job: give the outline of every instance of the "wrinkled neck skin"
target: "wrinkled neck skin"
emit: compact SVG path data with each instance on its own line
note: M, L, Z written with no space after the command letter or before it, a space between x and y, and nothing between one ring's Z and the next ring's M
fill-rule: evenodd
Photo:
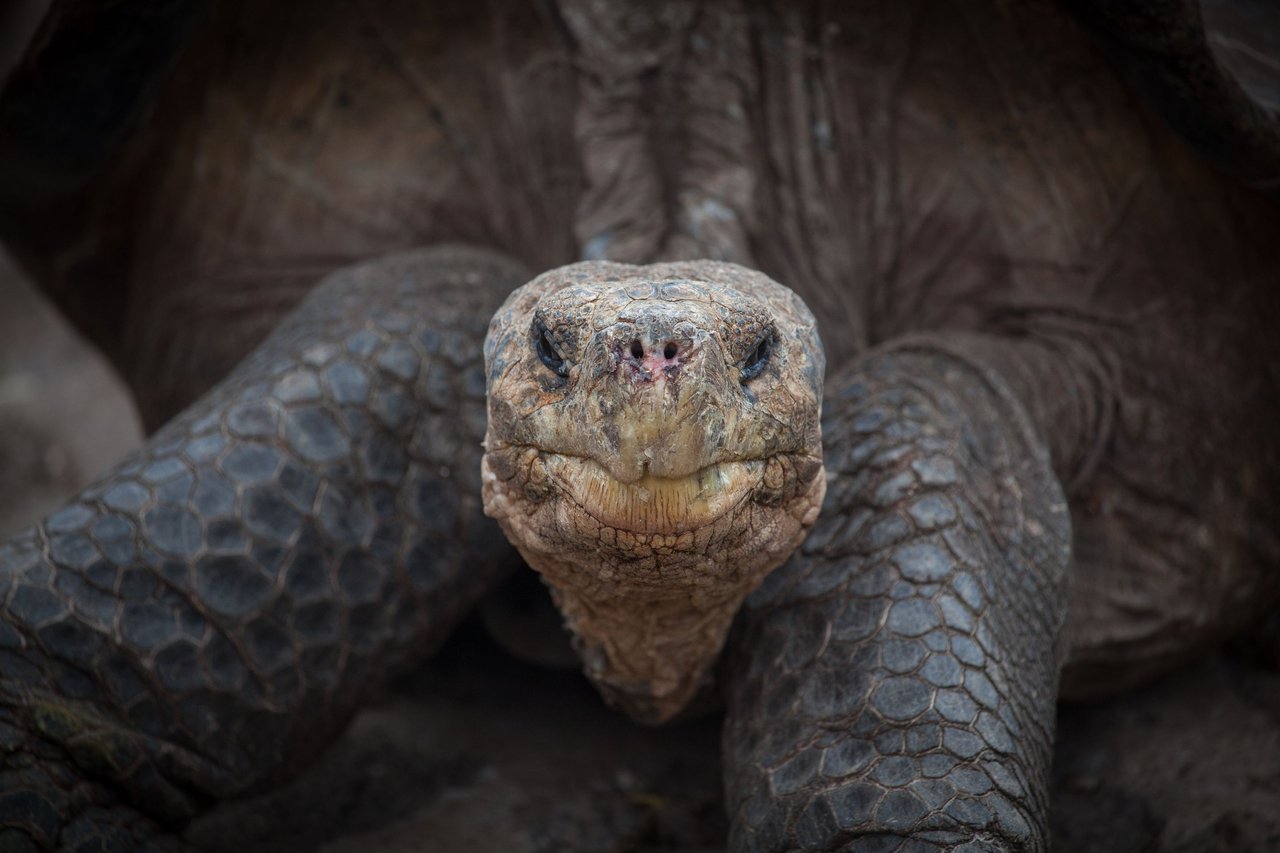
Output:
M818 463L803 492L781 518L749 499L713 523L687 533L649 534L608 527L586 514L553 507L548 513L533 509L520 496L510 497L496 471L504 454L488 454L483 464L485 509L497 519L530 566L542 574L570 631L586 673L609 700L642 722L665 723L684 709L708 681L741 601L798 546L817 517L826 485Z
M547 273L512 295L492 322L486 344L489 422L482 472L485 509L549 585L588 674L608 700L641 721L661 723L679 714L706 684L742 600L800 544L818 514L824 493L819 414L824 364L812 316L796 296L763 275L727 263L695 262L638 267L590 261Z

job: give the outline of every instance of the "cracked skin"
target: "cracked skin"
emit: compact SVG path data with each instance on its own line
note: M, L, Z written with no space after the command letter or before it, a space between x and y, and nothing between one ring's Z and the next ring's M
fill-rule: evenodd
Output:
M1274 608L1277 502L1276 378L1270 280L1279 261L1274 203L1207 164L1153 113L1143 110L1098 45L1124 65L1126 20L1068 3L1101 41L1056 5L656 3L643 12L610 1L503 6L226 2L185 28L116 138L95 149L93 132L31 138L39 112L12 105L60 102L43 87L95 85L113 75L45 75L42 63L73 62L56 48L101 9L65 16L11 80L0 105L3 233L46 290L127 376L154 434L107 478L0 548L0 848L175 849L178 831L212 802L278 786L344 727L369 694L432 649L505 574L510 551L484 513L481 439L495 428L484 385L497 362L546 412L591 364L609 377L574 424L617 450L570 449L604 471L550 466L536 454L500 460L509 435L491 432L489 472L505 482L527 474L536 494L590 476L584 492L617 515L635 513L607 496L659 475L680 504L690 472L726 463L758 475L785 522L784 543L809 535L745 600L729 632L699 624L697 647L724 646L718 667L731 847L736 850L1044 850L1048 768L1057 696L1113 692L1176 666ZM826 346L826 381L814 364L792 375L780 371L795 355L774 299L745 298L693 321L677 298L569 340L573 304L531 317L487 355L482 344L495 310L539 269L587 276L587 292L612 266L562 267L586 256L620 264L676 263L624 275L799 295ZM569 601L584 582L566 571L557 592L578 626L588 674L640 717L670 716L622 653L678 635L645 628L606 630L636 613ZM680 395L735 389L721 409L726 436L745 415L781 406L742 439L770 452L719 462L618 418L627 399L678 410ZM1176 26L1148 35L1169 53L1195 49L1181 3L1162 6ZM1142 91L1161 115L1195 108L1154 76ZM703 528L675 531L654 520L647 547L677 552ZM779 330L771 367L741 381L771 321ZM567 539L548 554L518 541L554 586ZM718 335L734 354L704 359L697 382L678 379ZM1246 125L1228 97L1205 120ZM683 701L702 676L662 673ZM615 654L591 652L600 637L628 640ZM649 324L610 348L610 328Z

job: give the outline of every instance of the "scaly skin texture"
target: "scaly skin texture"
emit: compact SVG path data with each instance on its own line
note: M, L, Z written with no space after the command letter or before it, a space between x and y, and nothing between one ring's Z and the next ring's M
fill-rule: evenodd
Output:
M480 507L478 469L485 408L479 343L488 316L509 290L527 277L520 267L491 253L448 248L400 255L353 268L327 281L243 366L112 474L51 518L0 548L0 792L2 849L67 849L97 841L105 850L128 850L189 819L209 802L271 786L331 739L378 684L431 649L513 562L513 555Z
M489 418L483 469L485 506L531 565L546 578L590 676L610 700L637 718L655 723L672 719L704 688L743 598L799 544L816 517L825 491L819 418L825 363L813 316L795 294L761 274L735 265L705 261L639 266L590 261L547 272L513 294L495 316L485 343Z
M822 517L797 556L747 601L731 667L724 745L734 850L927 850L1045 850L1046 787L1063 625L1070 535L1066 501L1032 422L999 374L952 342L921 342L882 349L833 378L824 426L833 481Z
M538 271L586 257L632 262L715 256L757 269L794 289L815 311L832 366L857 365L832 388L826 426L835 477L815 543L750 604L728 665L730 793L739 846L843 845L1040 845L1054 667L1066 696L1106 693L1167 670L1273 609L1279 578L1280 446L1274 288L1280 216L1268 201L1214 172L1136 100L1082 29L1050 2L789 3L737 0L512 4L230 0L218 4L131 144L74 206L84 218L58 232L11 206L0 226L24 241L45 286L122 365L155 427L214 385L327 271L400 249L462 239L508 252ZM69 827L135 827L125 801L172 825L207 796L240 789L188 754L103 771L98 720L61 729L30 709L42 689L62 716L87 707L132 742L195 744L202 719L177 727L185 689L163 657L195 642L144 648L133 656L149 702L128 717L109 686L68 674L80 646L40 626L121 636L98 653L130 648L126 630L170 638L177 628L163 609L96 622L97 592L77 582L53 541L98 522L82 506L4 551L5 603L17 632L6 758L30 781L5 817L44 843L57 831L34 826L42 802L66 802ZM479 439L480 415L458 419L421 371L419 426L457 431L439 447L405 428L383 447L442 475L390 507L389 525L412 539L407 512L424 499L441 544L466 551L453 529L478 506L455 476ZM244 784L267 784L290 771L346 714L293 701L268 678L220 695L220 729L266 740ZM210 620L212 636L235 636L252 662L259 626L288 625L282 648L301 649L306 627L267 592L240 617ZM351 311L381 317L417 307L410 324L467 323L471 359L485 322L433 297L389 306L369 281ZM202 614L240 585L200 587L196 565L153 548L157 588L189 589ZM943 558L903 549L932 535L911 511L918 493L953 507ZM927 452L951 460L957 481L934 483L894 462ZM1062 593L1059 490L1068 497L1072 523L1071 584ZM166 510L154 531L143 505L128 536L195 528L181 511ZM453 616L465 600L444 575L421 605ZM392 489L353 462L343 481L358 496ZM899 446L860 466L862 434ZM339 655L373 677L398 659ZM273 384L240 373L231 387L266 398ZM244 531L282 519L267 509L236 516ZM351 447L382 429L376 416L352 425ZM857 584L884 571L891 583L874 597ZM1066 659L1051 629L1067 606ZM142 770L196 780L177 789ZM173 428L146 455L172 454ZM917 333L932 335L921 351L897 345ZM107 602L136 594L123 575ZM330 459L302 467L330 477ZM851 620L839 634L828 609Z

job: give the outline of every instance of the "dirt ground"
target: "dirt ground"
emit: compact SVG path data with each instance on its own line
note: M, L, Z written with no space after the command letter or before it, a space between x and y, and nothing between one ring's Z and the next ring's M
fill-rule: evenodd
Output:
M186 838L197 850L266 853L270 851L549 851L713 851L723 849L726 829L719 786L718 721L714 716L664 729L644 729L605 709L589 685L576 673L545 670L509 659L471 624L434 660L360 715L343 738L287 788L256 799L221 805L188 829ZM1185 853L1280 851L1280 679L1274 639L1221 653L1129 696L1100 704L1061 708L1052 819L1058 853L1157 851ZM139 441L138 425L121 384L7 263L0 259L0 534L42 515Z

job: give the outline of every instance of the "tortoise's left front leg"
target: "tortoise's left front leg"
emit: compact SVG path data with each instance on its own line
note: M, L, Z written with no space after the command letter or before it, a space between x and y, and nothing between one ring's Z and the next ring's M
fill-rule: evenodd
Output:
M725 745L733 850L1045 850L1047 786L1065 611L1069 532L1067 504L1050 464L1049 454L1020 401L991 363L1022 356L1012 343L971 339L901 344L865 359L831 383L824 423L829 486L823 514L800 552L748 600L730 667Z

